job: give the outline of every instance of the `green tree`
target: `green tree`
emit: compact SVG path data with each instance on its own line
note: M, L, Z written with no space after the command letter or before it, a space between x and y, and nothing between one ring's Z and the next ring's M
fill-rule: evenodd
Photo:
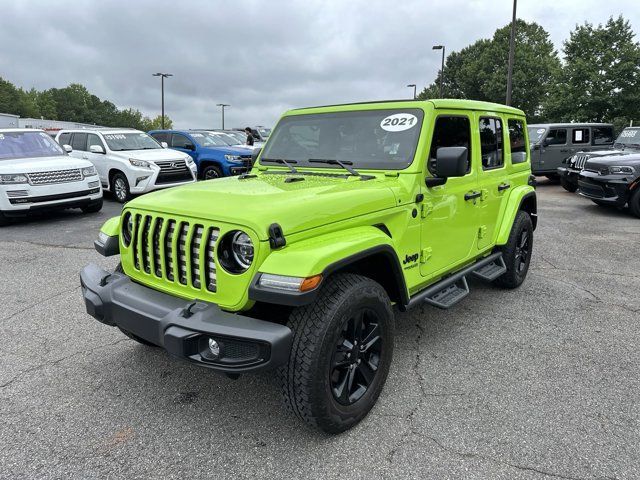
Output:
M557 121L615 121L618 127L628 124L630 119L640 120L640 46L635 40L630 23L621 16L617 18L611 17L606 24L595 27L588 23L577 26L564 43L564 64L556 79L554 88L546 104L547 115Z
M38 99L39 93L33 88L28 91L24 91L21 89L18 90L19 94L18 113L21 117L32 118L38 118L41 116L40 112L40 108L38 103Z
M459 98L504 103L506 95L507 69L509 45L510 25L506 25L496 31L491 39L481 39L458 52L452 52L446 59L444 81L444 96L448 98ZM546 30L534 22L529 23L519 19L516 23L516 40L512 103L516 107L521 108L531 120L535 121L543 116L542 106L545 102L560 66L557 54ZM420 93L419 98L439 98L439 84L441 71L435 81Z
M20 94L18 90L13 84L1 78L0 79L0 112L3 113L18 115L19 110Z
M153 130L162 129L162 115L159 115L153 119L149 121L148 127L145 131ZM164 117L164 129L172 129L173 125L172 121L166 114Z

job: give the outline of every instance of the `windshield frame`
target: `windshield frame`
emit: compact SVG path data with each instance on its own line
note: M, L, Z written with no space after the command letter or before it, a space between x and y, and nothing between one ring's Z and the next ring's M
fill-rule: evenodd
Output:
M400 160L384 160L380 162L371 162L351 156L340 155L330 160L339 160L344 163L352 162L350 166L357 170L396 171L407 169L415 163L422 135L422 131L427 113L424 109L413 106L405 107L355 109L349 110L340 110L324 112L297 113L283 116L271 132L269 139L261 153L260 158L283 158L277 151L273 152L279 145L279 137L288 133L282 133L289 124L299 121L303 124L310 120L334 117L339 120L350 117L365 117L369 115L375 115L380 119L377 127L382 131L383 143L383 154L386 146L387 136L391 135L392 140L395 133L404 133L414 128L416 128L410 150L406 153L406 157ZM416 123L414 127L399 131L384 130L380 125L386 118L397 114L408 114L416 117ZM308 158L301 159L299 155L284 158L286 160L296 161L296 168L332 169L343 169L338 165L334 165L310 162L311 159L323 158L317 153L308 152ZM262 164L260 159L259 162L261 166L272 168L274 164L270 163Z
M163 149L162 145L153 137L145 132L139 131L129 131L127 132L101 132L103 139L110 151L117 152L147 150ZM151 148L114 148L117 144L112 145L110 142L121 140L127 140L125 139L121 139L109 138L114 136L137 137L147 138L151 140L157 147Z
M52 146L55 151L49 152L44 152L41 154L31 154L22 156L3 156L0 152L0 162L10 160L30 159L37 158L68 156L68 155L61 145L45 132L36 130L31 130L19 131L13 130L11 131L0 131L0 137L3 137L0 141L4 140L5 136L21 135L37 135L45 139L45 142Z

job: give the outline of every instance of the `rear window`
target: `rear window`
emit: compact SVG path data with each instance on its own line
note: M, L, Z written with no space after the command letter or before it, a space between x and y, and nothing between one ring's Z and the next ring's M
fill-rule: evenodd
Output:
M593 135L592 140L592 145L607 145L612 144L614 140L613 131L613 127L594 127L592 130Z
M527 149L526 140L523 122L517 119L509 119L508 123L509 138L510 144L512 165L513 164L523 163L527 161Z
M85 151L86 149L87 138L87 134L85 133L74 133L71 140L71 146L73 150Z
M484 117L479 119L479 124L481 144L481 148L482 166L484 170L502 167L504 163L503 154L503 139L502 122L499 118Z
M573 129L572 134L572 144L585 144L590 142L589 128L576 128L578 129Z

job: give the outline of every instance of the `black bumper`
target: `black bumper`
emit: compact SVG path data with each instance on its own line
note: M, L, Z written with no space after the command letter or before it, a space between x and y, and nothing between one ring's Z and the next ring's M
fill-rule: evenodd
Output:
M614 206L624 206L628 200L628 193L630 182L622 176L618 175L600 175L594 172L583 170L579 176L578 185L578 194L584 197Z
M188 301L143 286L134 282L125 275L118 272L111 273L91 263L83 269L80 276L83 295L87 312L99 321L107 325L120 327L149 342L164 348L169 353L208 368L227 373L243 373L274 368L288 361L292 340L292 331L286 326L224 311L214 304L197 301ZM209 348L209 339L214 339L220 347L220 354L214 358Z
M557 173L560 179L564 179L568 183L578 186L578 181L580 173L580 170L564 167L557 167Z

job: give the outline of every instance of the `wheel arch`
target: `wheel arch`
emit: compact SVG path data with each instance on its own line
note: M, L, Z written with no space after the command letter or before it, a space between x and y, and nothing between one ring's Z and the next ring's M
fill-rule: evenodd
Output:
M521 186L512 192L498 231L496 245L501 246L507 243L512 226L518 211L525 211L531 218L534 231L537 225L537 198L534 188L530 186Z
M108 172L107 179L108 180L108 184L107 188L111 191L112 183L112 179L115 174L119 173L123 175L124 175L127 180L127 182L129 181L127 176L125 172L119 168L115 167L111 167Z

